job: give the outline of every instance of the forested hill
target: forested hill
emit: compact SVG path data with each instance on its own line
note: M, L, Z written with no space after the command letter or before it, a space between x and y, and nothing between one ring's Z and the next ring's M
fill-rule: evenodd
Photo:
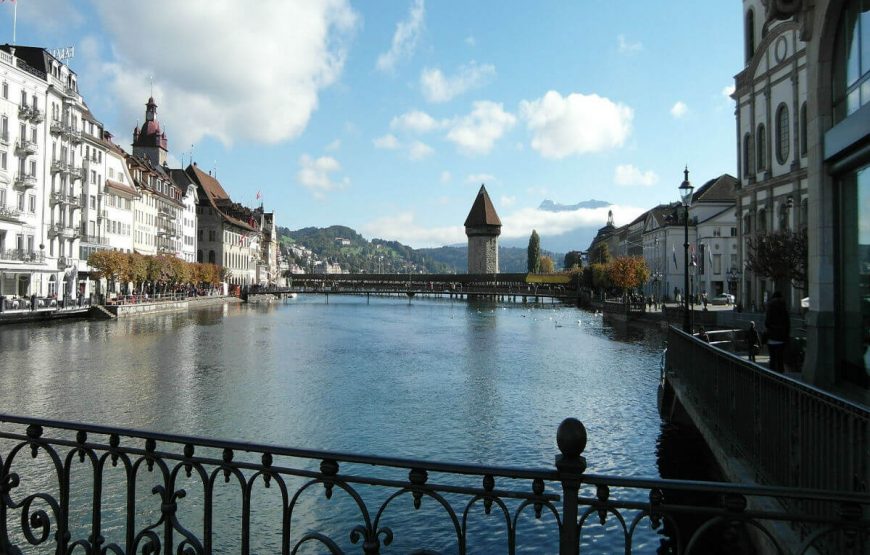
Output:
M449 266L410 247L397 242L378 239L367 240L350 227L336 225L325 228L310 227L292 231L287 228L278 226L279 240L283 246L288 247L293 244L307 248L315 255L315 259L341 264L342 268L353 273L404 273L409 271L428 273L447 273L452 270ZM310 271L311 260L300 260L293 256L294 261L303 268Z

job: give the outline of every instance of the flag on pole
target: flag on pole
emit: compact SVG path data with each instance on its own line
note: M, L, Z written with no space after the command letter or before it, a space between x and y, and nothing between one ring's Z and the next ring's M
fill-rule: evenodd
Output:
M694 245L691 245L691 266L695 267L696 265L697 267L697 259Z
M258 190L256 194L256 199L258 200L262 198L261 191Z
M675 270L678 268L677 259L675 250L675 246L676 245L672 246L672 251L673 259Z

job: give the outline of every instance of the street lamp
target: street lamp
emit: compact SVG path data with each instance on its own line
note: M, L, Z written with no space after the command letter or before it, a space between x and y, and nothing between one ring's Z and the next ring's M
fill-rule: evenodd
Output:
M691 319L691 314L688 295L689 287L689 239L688 230L689 208L691 204L693 188L688 177L689 172L686 165L684 172L684 180L678 189L680 193L682 204L685 208L684 229L684 302L685 308L683 326L685 332L691 334L693 326Z

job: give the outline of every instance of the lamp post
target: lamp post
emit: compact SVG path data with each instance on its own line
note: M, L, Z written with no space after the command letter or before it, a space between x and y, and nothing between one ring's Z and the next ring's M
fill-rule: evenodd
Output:
M691 204L693 188L688 177L689 172L686 165L684 172L684 180L678 188L683 206L685 207L684 228L684 303L685 309L684 313L683 330L690 335L693 331L693 327L691 319L691 310L688 297L689 285L689 239L688 230L689 208Z

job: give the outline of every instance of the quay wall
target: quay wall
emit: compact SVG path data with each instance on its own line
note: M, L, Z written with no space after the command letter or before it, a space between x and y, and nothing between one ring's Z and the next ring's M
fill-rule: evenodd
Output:
M230 303L238 303L242 301L236 297L203 297L186 299L182 301L166 302L143 303L120 305L109 305L104 308L121 318L142 315L181 311L192 308Z

